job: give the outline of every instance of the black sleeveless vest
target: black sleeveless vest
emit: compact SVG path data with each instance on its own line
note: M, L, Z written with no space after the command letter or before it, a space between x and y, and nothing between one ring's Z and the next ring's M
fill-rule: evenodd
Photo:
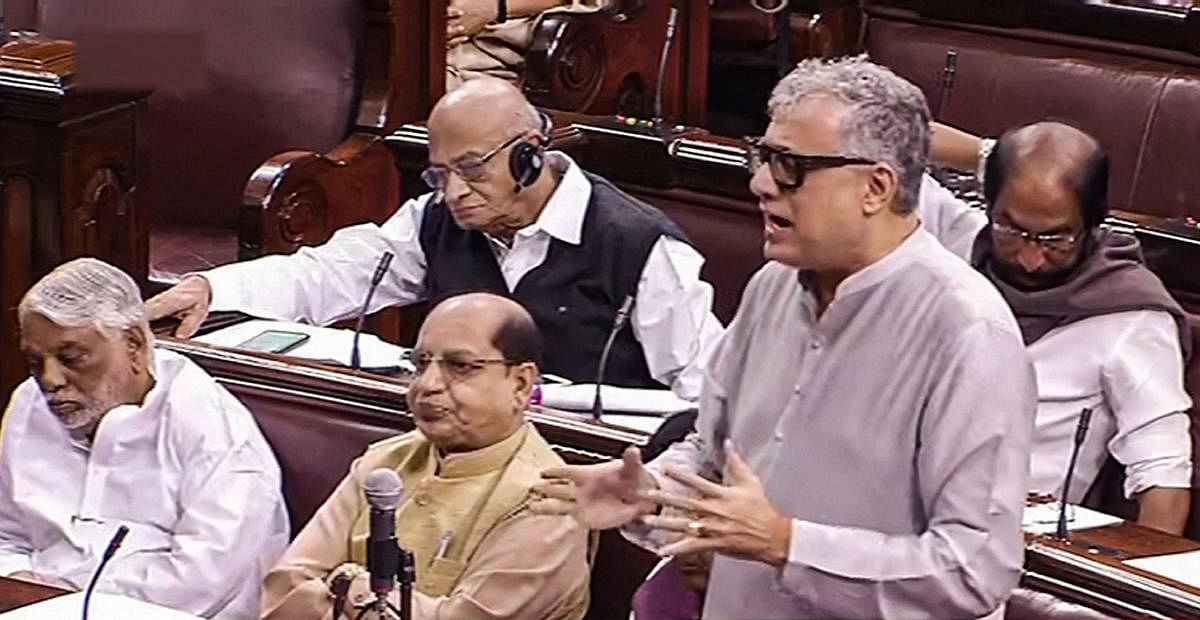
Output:
M485 234L459 228L444 203L429 203L422 216L420 242L428 265L425 282L428 295L435 303L446 297L465 292L487 291L515 299L530 312L542 335L545 350L542 370L582 383L595 382L599 359L617 312L627 295L636 295L641 274L652 247L663 234L686 242L686 237L676 224L660 211L629 196L603 178L585 173L593 187L583 223L579 246L551 238L545 261L525 274L510 294ZM610 353L604 383L633 387L664 387L651 377L641 345L634 337L628 321L618 334Z

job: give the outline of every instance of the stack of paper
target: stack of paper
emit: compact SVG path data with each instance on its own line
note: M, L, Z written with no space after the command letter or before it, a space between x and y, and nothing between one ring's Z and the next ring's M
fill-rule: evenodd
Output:
M308 334L309 338L302 344L283 355L304 359L332 361L349 366L353 339L353 330L330 328L283 321L253 320L241 323L195 338L199 342L233 348L265 331L270 330ZM361 366L365 368L401 366L406 349L384 341L372 334L363 333L360 337L359 346Z
M602 406L605 412L615 412L661 416L688 410L696 407L695 403L681 399L670 390L629 388L604 385L601 389ZM576 411L591 411L596 388L596 384L572 384L568 385L542 385L542 404L548 407Z
M1022 528L1026 533L1043 534L1056 533L1060 506L1059 502L1049 502L1025 507L1023 517ZM1105 526L1122 522L1122 519L1081 506L1075 505L1068 505L1068 530L1074 531Z
M89 618L96 620L196 620L198 616L119 595L107 594L97 592L92 595L89 613ZM84 594L79 592L57 597L22 607L0 614L0 620L23 620L72 619L81 617Z
M1188 552L1140 558L1124 561L1127 565L1153 573L1193 587L1200 588L1200 550Z

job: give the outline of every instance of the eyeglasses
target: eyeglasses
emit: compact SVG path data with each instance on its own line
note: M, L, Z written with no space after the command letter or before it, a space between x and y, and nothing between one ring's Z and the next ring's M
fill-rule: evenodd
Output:
M519 365L519 362L498 358L491 359L485 358L476 358L468 356L455 354L439 356L423 352L410 352L408 356L415 370L414 375L420 377L432 364L437 363L442 374L452 380L463 380L469 378L491 364L501 364L507 366Z
M1083 233L1035 233L1010 225L995 221L991 221L990 226L994 240L999 244L1016 244L1022 242L1029 242L1037 244L1045 253L1065 254L1070 252L1081 237Z
M854 157L831 155L806 155L794 154L765 143L762 137L745 137L748 152L747 167L752 175L763 165L767 165L774 182L783 190L794 190L803 185L807 173L815 170L853 165L871 165L876 161Z
M486 178L487 164L494 156L523 137L525 133L520 133L509 138L480 157L468 156L461 158L453 165L431 165L421 172L421 178L430 188L440 191L445 191L451 171L467 182L480 182Z

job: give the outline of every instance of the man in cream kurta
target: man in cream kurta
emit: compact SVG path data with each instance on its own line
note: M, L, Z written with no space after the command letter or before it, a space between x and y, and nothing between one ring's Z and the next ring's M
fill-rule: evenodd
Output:
M544 468L563 463L523 414L535 377L541 341L531 319L517 303L487 293L452 297L435 308L423 325L413 356L418 372L410 388L409 403L419 430L374 444L352 466L349 474L303 530L264 583L263 618L296 620L329 618L332 605L328 584L337 573L355 577L350 593L351 604L366 598L366 542L369 532L369 508L363 496L363 482L377 467L397 471L405 488L396 512L396 532L400 545L414 553L416 578L413 597L414 618L460 620L503 618L578 619L586 612L588 600L588 534L570 518L532 514L527 508L529 490Z
M245 620L258 616L259 582L287 545L289 524L282 496L280 471L271 450L248 410L192 361L164 349L150 353L152 341L136 285L118 269L92 259L80 259L60 267L36 285L21 303L22 344L34 375L16 389L5 415L0 446L0 574L80 590L86 587L116 529L124 524L130 531L97 582L97 591L124 595L210 618Z

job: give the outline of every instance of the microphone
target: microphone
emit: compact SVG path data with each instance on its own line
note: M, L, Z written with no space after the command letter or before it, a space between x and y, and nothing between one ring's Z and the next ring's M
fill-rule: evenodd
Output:
M105 550L97 567L93 573L85 592L82 611L82 620L88 620L89 614L90 600L99 577L105 567L115 554L123 542L129 531L128 526L120 525Z
M399 549L395 535L395 510L403 489L402 483L396 472L385 468L377 468L369 474L364 484L364 494L370 507L369 530L367 557L370 589L376 596L377 609L381 612L386 604L386 598L393 589L399 566Z
M936 118L940 120L943 116L944 111L951 92L956 74L957 54L956 50L950 49L947 50L945 62L942 75L941 91L939 95Z
M592 409L593 420L600 421L603 410L601 396L601 390L604 380L608 357L617 335L626 322L634 303L634 296L631 294L626 296L616 315L598 364L596 385Z
M656 83L656 90L653 114L653 123L656 130L660 127L663 117L662 101L666 64L672 44L676 28L678 12L677 8L671 6L668 20L664 45L661 52Z
M393 254L389 251L385 251L381 256L373 273L365 300L357 316L356 324L352 342L351 361L350 367L354 370L359 370L361 365L360 358L359 342L365 319L373 295L387 271L393 258Z
M1074 438L1074 442L1060 501L1060 509L1056 533L1056 537L1063 540L1069 539L1069 533L1067 525L1067 509L1070 486L1077 459L1079 453L1088 429L1092 412L1092 408L1084 408L1081 412Z

